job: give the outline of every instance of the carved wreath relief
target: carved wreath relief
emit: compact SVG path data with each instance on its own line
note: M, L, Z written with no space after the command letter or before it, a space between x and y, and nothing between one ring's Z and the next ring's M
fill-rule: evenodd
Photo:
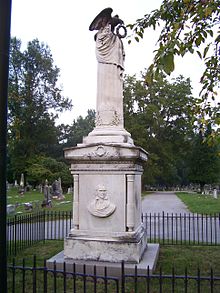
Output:
M99 217L107 217L114 213L114 212L116 209L116 208L115 204L111 203L108 195L105 186L101 185L99 185L96 191L94 199L89 203L88 208L89 212L94 216Z
M97 146L95 150L91 152L87 153L84 154L84 157L90 157L99 158L103 157L105 158L118 157L119 155L117 151L111 152L107 151L107 150L104 146L100 145L98 146Z
M120 123L122 119L121 118L119 113L115 109L115 112L114 110L111 119L110 117L108 122L104 121L106 122L103 121L99 112L97 112L96 117L96 126L104 126L102 125L109 126L118 126Z

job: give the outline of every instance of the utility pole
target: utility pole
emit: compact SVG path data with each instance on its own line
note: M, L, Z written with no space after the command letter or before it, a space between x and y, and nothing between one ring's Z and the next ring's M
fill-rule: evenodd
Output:
M7 254L6 235L7 213L6 209L7 205L6 168L6 162L7 130L7 112L8 90L9 57L10 37L11 15L11 0L0 0L0 265L1 287L0 291L3 293L7 293Z

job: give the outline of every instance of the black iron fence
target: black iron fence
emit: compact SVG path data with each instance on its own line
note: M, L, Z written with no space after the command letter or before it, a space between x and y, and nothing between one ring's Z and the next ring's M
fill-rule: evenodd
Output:
M169 244L199 245L220 245L220 214L209 215L205 214L166 214L165 212L156 214L156 213L143 214L143 221L145 225L147 233L148 238L148 242L152 243Z
M146 293L155 292L165 293L170 292L201 292L208 293L220 292L220 277L216 277L212 269L211 268L209 276L203 276L198 268L198 270L195 276L189 275L186 269L182 275L176 274L174 267L169 275L163 273L162 269L152 275L148 267L145 274L139 274L136 265L132 274L126 274L124 263L121 264L120 273L117 277L110 276L107 266L103 268L103 273L99 275L97 273L96 266L93 267L93 273L87 273L87 266L83 265L83 271L80 273L77 272L75 263L72 266L72 270L66 270L66 263L63 264L63 270L58 270L55 262L50 270L46 265L46 259L41 267L37 262L36 257L34 257L32 264L28 259L28 266L25 259L20 264L16 264L14 259L12 264L8 268L8 291L13 293L26 292L45 292L43 293L52 292L75 292L79 293L92 292L115 292L127 293L148 292Z
M7 251L8 255L16 255L18 251L19 251L36 243L36 242L48 240L63 240L68 233L72 224L72 212L70 211L55 212L49 211L44 211L26 215L17 215L7 220Z
M220 215L178 214L161 214L143 214L143 220L146 230L148 241L149 243L195 245L220 245ZM72 225L72 215L71 211L59 212L44 211L33 214L16 216L7 220L7 231L8 255L15 255L20 250L42 240L63 240L67 235Z

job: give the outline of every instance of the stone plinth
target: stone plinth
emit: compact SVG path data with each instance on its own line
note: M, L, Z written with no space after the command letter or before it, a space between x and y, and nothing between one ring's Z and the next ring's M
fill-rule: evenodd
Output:
M123 143L106 143L83 144L71 148L65 149L65 158L70 161L71 165L70 169L74 179L73 221L73 226L64 244L64 256L66 259L102 261L113 262L120 262L123 260L129 263L139 263L146 249L147 245L145 231L141 219L141 177L143 170L142 163L147 160L147 153L142 149L131 144L125 142Z
M86 268L86 274L94 275L94 265L96 268L96 275L101 276L105 276L107 267L107 276L122 277L122 270L121 263L96 261L84 260L75 260L64 257L63 251L47 260L47 267L53 271L56 263L56 270L64 271L64 261L65 263L65 272L73 273L73 266L74 268L74 274L84 274ZM159 255L159 244L152 244L150 243L140 263L136 264L130 263L124 263L124 274L134 275L136 266L137 274L141 274L146 276L148 273L152 274L156 267L157 260Z

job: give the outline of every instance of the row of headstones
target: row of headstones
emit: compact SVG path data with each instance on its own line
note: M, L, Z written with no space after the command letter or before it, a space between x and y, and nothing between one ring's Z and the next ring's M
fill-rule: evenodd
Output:
M54 199L61 200L65 198L63 194L63 192L61 184L61 178L58 178L60 179L54 181L51 185L48 184L48 180L46 179L44 185L40 185L38 186L38 190L42 193L44 193L44 198L41 205L43 207L52 207L52 198ZM21 176L20 184L18 184L16 179L14 185L7 182L7 187L8 191L11 187L17 187L20 195L23 196L25 192L30 190L33 188L27 183L25 187L24 180L24 176L22 173ZM7 205L7 214L11 214L15 213L16 208L19 204L15 205L11 204ZM28 202L29 203L22 203L27 210L32 210L33 208L33 204ZM70 187L69 186L67 194L72 194L74 188Z
M145 191L183 191L197 193L201 193L200 186L196 184L191 184L187 186L175 186L168 188L167 188L163 186L150 186L146 185L145 187ZM219 186L209 185L205 185L204 191L202 193L203 195L212 196L215 198L218 198L218 196L220 193L220 191Z

